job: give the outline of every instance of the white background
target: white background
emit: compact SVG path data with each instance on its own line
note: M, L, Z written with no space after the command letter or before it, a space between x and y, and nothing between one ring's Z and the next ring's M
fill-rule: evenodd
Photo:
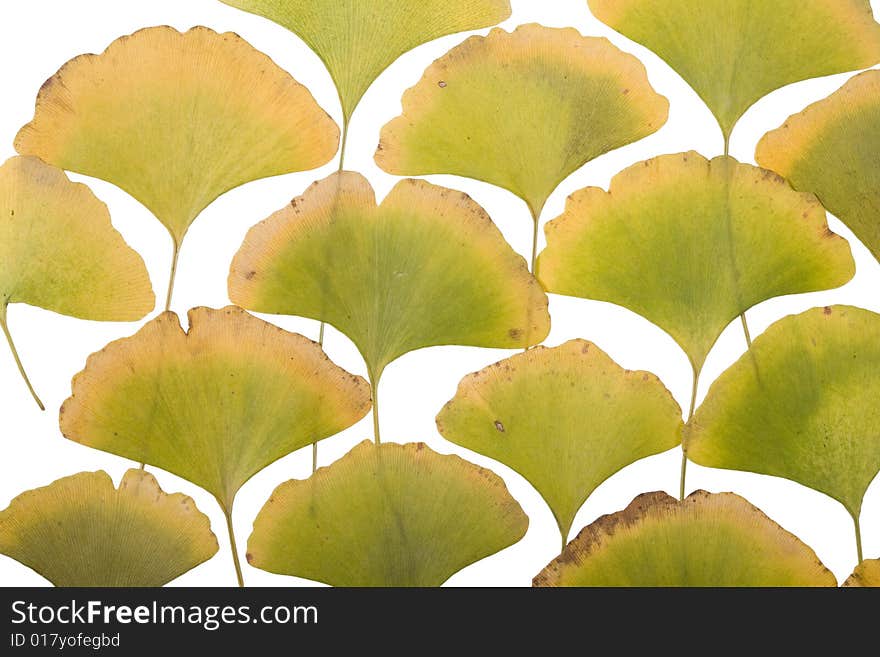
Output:
M325 109L339 121L338 100L328 74L316 56L294 35L270 22L210 0L156 0L140 3L111 0L31 0L0 5L0 89L0 158L15 155L11 143L19 127L31 119L37 90L65 61L81 53L102 51L113 39L146 26L168 24L182 30L198 24L238 33L305 84ZM70 377L81 369L87 356L109 341L135 332L140 325L87 322L16 304L9 312L10 325L32 379L49 410L41 414L31 400L4 345L0 355L0 509L19 493L83 470L106 469L117 483L130 462L69 442L58 431L57 409L70 392ZM444 347L412 352L390 366L382 380L382 435L391 442L425 441L438 452L457 453L502 475L532 521L522 542L453 576L450 585L525 585L558 551L558 532L549 509L522 477L503 466L446 442L436 432L434 416L453 395L460 377L512 354L504 351ZM561 214L566 196L587 185L606 187L614 173L646 157L694 149L709 157L722 153L722 139L716 123L693 91L660 58L608 29L590 15L585 0L513 0L514 15L503 27L529 22L576 27L585 35L604 35L645 62L653 86L671 100L670 120L658 134L597 159L563 182L546 207L544 221ZM252 183L225 195L202 214L189 232L181 256L174 307L181 314L196 305L225 306L227 269L248 228L302 193L311 182L335 171L335 162L321 169ZM738 492L812 547L841 581L856 565L852 523L844 507L824 495L788 481L759 475L706 469L690 463L688 488ZM545 344L556 345L577 336L592 340L626 368L651 370L661 378L686 410L692 377L685 355L664 332L627 310L608 304L551 296L553 330ZM430 63L466 37L455 35L427 44L400 58L369 90L353 119L345 167L365 173L382 198L397 181L377 168L372 159L381 126L400 113L400 98ZM841 223L830 217L831 229L850 240L859 270L854 280L840 290L778 299L764 303L748 313L754 337L781 317L820 305L848 303L880 311L880 266ZM140 204L110 184L74 175L74 179L88 182L110 209L115 226L146 261L158 298L163 300L172 247L166 231ZM640 492L656 490L677 494L680 454L679 449L637 463L609 479L590 497L575 521L572 535L599 516L622 509ZM793 113L836 90L849 74L796 84L771 94L751 109L733 132L731 155L751 163L758 138ZM532 227L525 206L510 194L483 183L447 176L433 176L432 182L466 191L488 211L517 252L529 254ZM188 493L209 516L222 546L218 556L176 581L174 585L233 585L235 581L222 515L211 496L176 476L153 469L165 491ZM279 482L309 475L311 454L308 448L271 465L246 484L236 501L235 526L242 554L256 513ZM701 399L710 384L746 347L738 320L725 331L705 365L699 395ZM874 481L861 514L865 557L880 557L880 484ZM321 464L329 464L372 433L369 418L342 434L320 444ZM360 357L347 338L330 329L325 348L332 359L352 372L366 374ZM45 586L44 579L10 559L0 556L0 584ZM261 572L242 564L247 585L300 585L308 582ZM293 318L274 318L283 327L316 338L317 323Z

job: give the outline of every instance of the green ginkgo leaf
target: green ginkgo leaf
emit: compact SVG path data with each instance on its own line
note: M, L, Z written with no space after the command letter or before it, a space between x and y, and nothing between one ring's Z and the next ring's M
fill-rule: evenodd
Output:
M776 296L827 289L843 285L854 276L854 263L847 241L828 230L824 209L812 195L795 192L776 174L722 156L709 161L695 152L658 157L635 165L614 177L609 192L589 187L572 195L562 216L546 225L548 246L538 259L538 277L549 292L616 303L642 315L667 332L687 354L696 375L711 348L727 325L750 307Z
M82 55L65 64L40 90L33 121L20 130L14 145L21 154L35 156L61 168L100 178L119 186L147 207L171 233L174 253L166 310L170 303L178 252L188 229L204 208L225 192L255 179L318 167L332 159L338 146L339 130L306 89L272 61L234 33L219 34L201 26L182 34L171 27L154 27L114 41L102 55Z
M701 465L760 473L787 478L824 493L842 503L855 521L859 558L861 562L859 519L864 494L880 469L880 378L880 315L854 307L837 306L812 310L777 322L754 342L752 351L715 380L686 434L685 443L689 457Z
M375 407L379 381L387 364L415 349L438 345L462 345L503 348L522 348L539 343L549 332L548 298L527 269L524 260L513 252L487 214L466 195L417 180L401 181L378 207L370 184L359 174L343 171L313 185L302 197L250 230L234 259L229 278L229 293L233 303L258 312L302 316L330 323L354 342L365 360L373 387Z
M0 323L21 373L36 402L43 407L28 379L12 340L7 321L7 309L10 304L24 303L78 318L105 321L132 321L140 319L152 310L155 300L146 268L140 256L127 245L122 237L112 226L107 208L85 185L71 182L63 172L32 157L13 157L0 167Z
M210 520L197 509L193 500L181 494L165 494L152 475L141 470L128 470L117 491L106 472L84 472L58 480L45 487L25 492L13 499L8 508L0 512L0 552L31 568L58 587L151 587L162 586L212 557L218 550L217 540L210 528Z
M625 510L601 517L581 532L534 580L535 586L644 587L727 587L836 586L836 579L809 547L774 522L746 500L732 493L712 494L697 490L681 502L662 492L640 494Z
M844 587L861 587L880 588L880 559L865 560L858 566L850 577L843 584Z
M783 126L765 135L758 145L756 157L759 164L782 174L797 189L815 193L829 211L843 221L864 244L876 258L880 261L880 168L877 163L880 150L880 71L872 70L856 76L828 98L810 106L802 112L789 118Z
M596 346L583 340L574 340L555 348L537 347L464 378L456 394L436 418L439 432L452 442L495 459L519 472L538 490L553 512L565 543L577 511L596 488L611 475L639 459L679 446L683 424L680 406L654 374L624 370Z
M365 416L370 407L369 388L365 381L332 364L317 344L258 319L238 308L230 307L220 310L199 308L189 311L189 333L183 331L176 315L167 311L147 324L136 335L112 343L88 359L85 369L74 378L72 396L62 405L60 422L63 435L76 442L168 470L192 482L214 495L229 520L237 492L248 479L271 463L300 448L344 430Z
M590 9L596 17L625 36L646 46L660 56L686 80L708 106L716 118L727 143L737 121L757 101L774 90L798 81L870 67L880 61L880 26L875 22L869 0L656 0L588 0Z
M667 121L668 101L651 88L644 66L635 58L617 49L607 39L584 37L573 28L555 29L532 24L521 26L511 33L495 28L487 37L473 36L430 66L419 83L403 96L403 114L384 127L375 161L386 171L400 175L454 174L484 181L509 190L527 203L536 224L548 197L565 178L594 158L653 133Z
M420 443L375 445L366 441L331 466L319 469L309 480L289 481L278 487L257 516L248 545L248 560L254 566L275 573L302 577L337 586L439 586L458 571L519 541L526 533L529 520L498 476L452 455L439 455Z
M323 61L335 83L341 100L346 125L360 100L374 80L401 55L421 44L454 33L492 26L511 16L510 0L347 0L220 0L226 4L269 19L298 35Z

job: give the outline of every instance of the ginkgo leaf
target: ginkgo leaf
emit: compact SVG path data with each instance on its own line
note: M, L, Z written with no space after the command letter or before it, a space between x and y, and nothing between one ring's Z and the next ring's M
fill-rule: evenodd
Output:
M778 321L756 340L751 351L715 380L684 439L690 459L704 466L748 471L787 478L824 493L842 503L854 519L861 558L858 524L864 494L880 469L880 381L876 375L880 366L880 315L847 305L813 309Z
M60 422L63 435L76 442L168 470L204 488L215 497L229 518L237 491L249 478L271 463L300 448L344 430L365 416L371 406L367 382L334 365L316 343L266 323L233 306L220 310L199 308L189 311L189 332L184 332L175 313L163 313L131 337L114 342L89 358L84 370L74 378L72 396L62 405Z
M525 200L536 218L550 195L563 180L593 158L652 134L666 122L669 102L651 88L644 66L635 58L619 50L605 39L585 37L572 28L558 29L532 24L521 26L511 33L495 28L487 37L473 36L430 66L419 83L403 96L403 114L384 127L375 161L386 171L399 175L454 174L484 181L505 188Z
M165 584L211 558L218 551L218 544L207 517L197 509L193 500L185 495L164 493L152 475L141 470L129 470L124 476L117 491L106 472L84 472L58 480L47 486L22 493L0 515L0 552L31 568L58 587L153 587Z
M343 171L315 184L299 199L250 230L233 261L229 279L229 293L233 303L258 312L302 316L327 322L352 339L365 359L376 397L379 380L387 364L408 352L433 345L461 345L502 348L522 348L539 343L549 332L548 300L540 285L528 272L524 260L514 253L485 212L464 194L416 180L401 181L378 207L370 184L359 174Z
M698 374L712 345L730 322L757 303L778 296L826 289L843 285L854 276L854 263L847 241L828 230L824 209L812 195L795 192L777 175L723 156L709 161L695 152L658 157L635 165L614 177L609 192L590 187L573 194L562 216L546 225L547 247L538 260L538 277L549 292L616 303L642 315L667 332L681 346Z
M846 580L842 586L847 587L861 587L880 588L880 559L866 560L860 563L851 576Z
M12 341L7 322L7 309L10 304L24 303L78 318L105 321L132 321L140 319L152 310L155 300L147 271L142 259L112 226L107 208L85 185L71 182L62 171L29 157L13 157L0 167L0 322L22 374L38 404L43 407L26 376Z
M201 26L182 34L171 27L154 27L114 41L102 55L82 55L67 63L40 89L34 119L19 132L15 144L19 153L36 156L52 165L110 181L144 204L167 228L173 240L175 266L179 248L190 225L208 205L225 192L255 179L318 167L333 158L338 144L338 128L306 89L272 61L234 33L219 34Z
M456 394L437 416L438 432L452 442L495 459L519 472L538 490L553 512L565 543L577 510L603 481L634 461L679 446L683 424L680 406L654 374L624 370L596 346L583 340L574 340L555 348L537 347L464 378Z
M716 118L727 142L737 121L757 101L774 90L798 81L870 67L880 61L880 26L875 22L869 0L779 0L755 2L751 0L588 0L591 11L597 18L625 36L648 47L662 58L684 78L708 106Z
M802 112L789 118L783 126L767 134L758 144L756 158L761 165L780 173L797 189L815 193L829 211L843 221L864 244L876 258L880 261L880 169L877 165L877 155L880 150L880 71L872 70L856 76L828 98L810 106Z
M529 520L497 475L454 456L437 454L421 443L375 445L366 441L331 466L319 469L309 480L291 480L278 487L257 516L248 545L248 561L257 568L280 574L297 576L337 586L439 586L458 571L519 541L526 533Z
M347 123L363 95L376 78L401 55L421 44L454 33L488 27L509 18L512 12L508 0L367 0L220 0L226 4L269 19L298 35L323 61L335 83L341 100L344 118Z
M641 494L623 511L601 517L581 532L534 580L535 586L718 587L837 586L836 578L820 561L813 550L774 522L746 500L732 493L712 494L697 490L681 502L662 492Z

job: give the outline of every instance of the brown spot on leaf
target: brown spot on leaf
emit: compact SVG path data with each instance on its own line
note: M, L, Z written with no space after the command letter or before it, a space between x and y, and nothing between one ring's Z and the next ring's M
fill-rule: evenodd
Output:
M245 278L248 280L252 280L256 275L257 272L252 270L245 274Z
M522 330L517 328L516 328L508 330L509 335L512 339L517 340L522 336Z
M832 314L832 308L827 306L825 308L824 306L823 312L826 316Z
M447 83L445 81L441 80L438 82L438 86L441 88L445 88L447 87Z
M505 428L501 421L499 420L495 420L494 425L496 429L500 432L504 433L505 432Z

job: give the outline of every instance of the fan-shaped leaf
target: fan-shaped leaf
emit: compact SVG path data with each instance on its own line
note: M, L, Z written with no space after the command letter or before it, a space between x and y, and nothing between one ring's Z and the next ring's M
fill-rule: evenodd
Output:
M585 529L534 580L535 586L688 586L707 587L836 586L836 580L811 549L741 497L730 493L714 494L698 490L681 502L661 492L641 494L625 510L601 517Z
M880 150L880 71L872 70L856 76L828 98L810 106L801 113L790 117L782 127L765 135L757 147L756 159L761 165L776 171L788 179L795 188L816 193L827 209L845 223L880 261L880 168L877 164L877 155Z
M512 34L496 28L487 37L473 36L429 67L420 82L403 96L403 114L384 127L376 160L380 167L393 174L408 175L449 173L481 180L507 189L526 201L537 217L550 194L570 174L597 156L642 138L658 130L667 121L668 101L653 91L642 64L604 39L584 37L574 29L552 29L532 24L519 27Z
M851 576L844 582L843 587L868 587L875 588L880 587L880 559L863 561L855 570Z
M668 63L693 87L718 120L724 136L728 139L738 119L757 101L774 90L796 81L870 67L880 61L880 26L874 21L869 0L772 0L589 0L589 6L597 18L624 35L650 48Z
M100 178L117 185L139 200L165 225L174 240L175 254L191 224L205 207L226 191L255 179L318 167L332 159L338 145L338 128L305 89L270 59L233 33L219 34L201 26L182 34L169 27L154 27L117 40L101 55L84 55L71 60L41 88L33 121L21 130L16 139L16 150L60 167Z
M61 408L61 428L65 436L82 444L166 469L208 490L228 512L238 490L250 477L276 460L319 439L334 435L361 419L369 410L369 390L366 382L334 365L315 343L250 316L237 307L218 310L199 308L189 311L189 333L183 331L175 314L166 312L147 324L136 335L112 343L89 358L85 369L73 379L73 394Z
M512 251L485 212L466 195L416 180L401 181L378 208L370 185L361 175L344 171L317 183L292 204L250 230L233 262L229 279L230 298L239 305L260 312L303 316L328 322L354 341L364 358L375 386L386 365L405 353L428 346L454 344L503 348L525 347L542 341L550 329L546 295L527 271L524 260Z
M111 321L131 321L140 319L153 308L155 301L147 271L140 256L129 247L111 224L107 208L85 185L72 183L63 172L30 157L14 157L0 167L0 323L12 347L6 319L8 304L25 303L83 319Z
M676 447L681 442L682 420L681 409L659 380L651 373L625 371L594 345L582 340L574 340L553 349L539 347L496 364L463 379L457 393L436 418L439 431L448 440L502 462L526 477L544 498L555 515L564 542L579 508L600 483L633 461Z
M226 4L268 18L300 36L326 65L338 89L346 122L351 116L364 93L376 78L401 55L417 46L442 36L497 24L511 16L509 0L374 0L220 0Z
M709 351L727 324L753 305L776 296L832 288L846 283L854 275L854 264L847 242L829 231L823 208L813 196L792 191L776 174L723 157L709 161L694 152L660 157L635 165L614 177L609 194L598 188L587 188L571 196L564 214L546 226L548 246L539 258L538 276L549 292L613 302L639 313L669 333L686 353L698 373Z
M322 468L308 480L286 482L276 489L254 522L254 530L248 542L248 560L254 566L275 573L298 576L338 586L439 586L462 568L514 544L526 534L528 519L498 476L454 456L439 455L422 444L386 444L378 446L365 442L330 467Z
M880 315L851 306L814 309L776 322L754 342L752 350L731 367L712 385L686 436L687 453L691 460L706 466L748 471L783 477L820 491L843 503L857 524L864 494L880 469L880 381L876 375L880 366Z
M210 528L209 519L197 509L193 500L181 494L170 495L163 492L152 475L141 470L128 470L117 491L106 472L85 472L61 479L48 486L23 493L14 499L6 510L0 512L0 552L31 568L57 586L103 587L135 586L139 587L162 586L212 557L218 550L217 540Z

